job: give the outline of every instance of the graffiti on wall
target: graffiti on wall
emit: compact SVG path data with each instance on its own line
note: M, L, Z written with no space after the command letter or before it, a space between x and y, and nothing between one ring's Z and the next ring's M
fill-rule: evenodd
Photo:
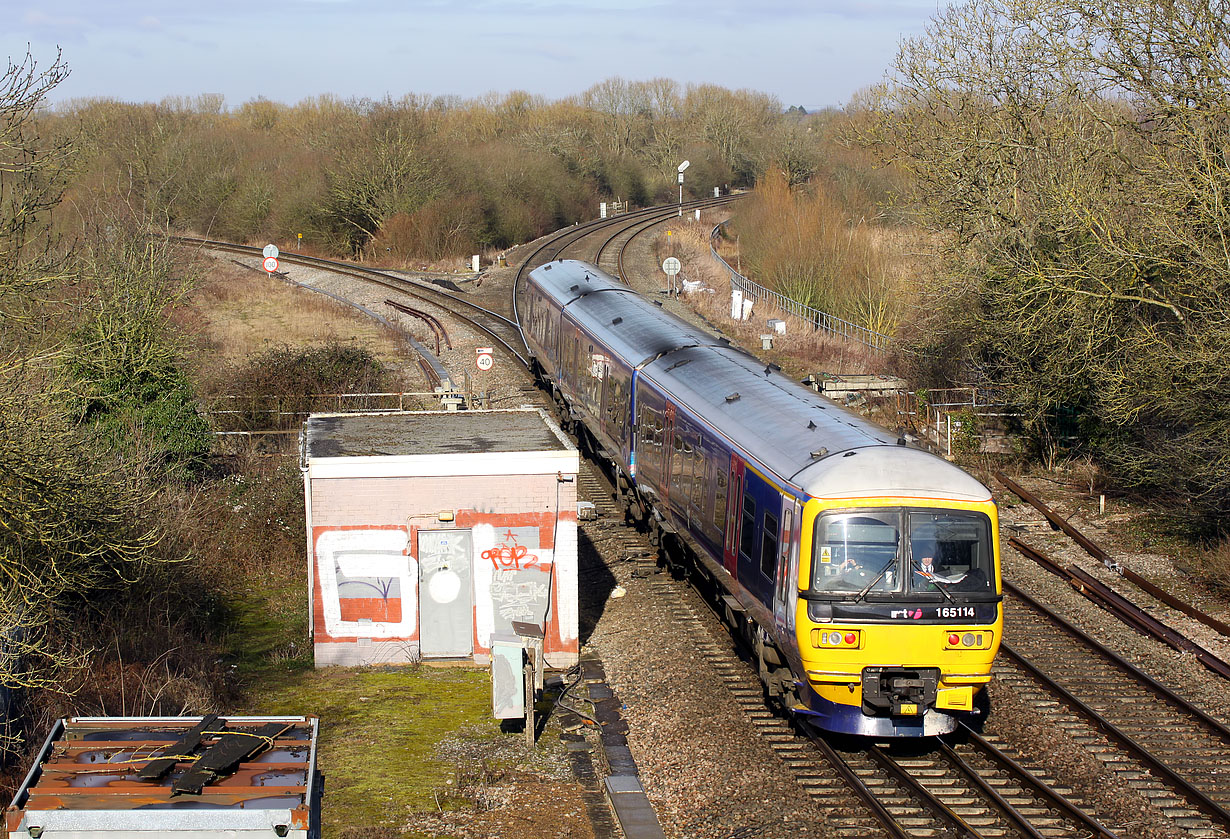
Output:
M476 564L475 590L488 593L488 597L480 597L476 604L477 638L481 646L488 647L491 632L507 633L512 631L512 621L520 621L542 625L547 615L550 601L555 558L555 550L541 547L540 527L498 527L480 523L473 528L475 549L482 560Z

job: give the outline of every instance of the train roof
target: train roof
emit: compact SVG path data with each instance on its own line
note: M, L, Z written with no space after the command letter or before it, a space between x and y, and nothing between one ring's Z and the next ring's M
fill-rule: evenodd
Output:
M681 348L647 365L641 372L683 405L737 443L766 469L815 498L892 496L987 501L992 495L980 482L946 460L921 450L900 444L895 434L834 404L749 355L729 348Z
M683 405L732 440L777 477L814 497L913 497L986 502L992 497L987 487L948 461L922 450L898 444L894 434L807 389L747 353L663 310L588 262L561 260L542 265L531 273L534 282L584 328L601 339L613 353L631 363Z
M560 306L567 309L571 318L590 333L599 336L614 354L636 367L661 355L681 347L706 346L727 346L728 342L677 318L591 264L573 260L561 260L543 265L531 272L533 281Z

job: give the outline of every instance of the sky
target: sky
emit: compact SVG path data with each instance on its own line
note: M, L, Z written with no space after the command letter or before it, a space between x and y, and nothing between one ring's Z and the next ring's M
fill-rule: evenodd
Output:
M637 81L666 76L682 84L707 83L774 94L784 106L801 105L809 110L844 104L855 92L882 79L902 37L919 34L941 0L878 0L838 3L815 0L377 0L0 0L0 44L10 61L20 62L27 50L45 67L61 48L71 76L50 95L52 104L84 96L155 103L169 96L223 95L228 109L260 97L288 104L319 95L396 99L408 93L472 97L521 89L553 100L576 94L611 76Z

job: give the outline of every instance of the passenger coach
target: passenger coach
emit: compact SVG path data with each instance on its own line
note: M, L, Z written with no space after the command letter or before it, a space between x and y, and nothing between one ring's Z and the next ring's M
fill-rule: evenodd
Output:
M557 260L531 272L522 324L539 373L552 389L563 422L614 467L624 508L675 558L686 558L718 587L720 612L755 649L767 694L823 729L870 736L931 735L953 730L959 717L984 713L985 690L1002 634L997 511L988 489L965 472L824 399L746 353L678 319L588 263Z

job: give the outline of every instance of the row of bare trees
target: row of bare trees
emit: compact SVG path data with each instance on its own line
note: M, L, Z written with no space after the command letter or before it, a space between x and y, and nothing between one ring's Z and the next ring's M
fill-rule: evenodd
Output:
M940 242L941 277L911 335L915 373L937 379L975 378L1003 387L1025 409L1036 440L1090 448L1126 485L1180 502L1187 519L1206 530L1225 530L1230 494L1230 197L1230 6L1223 0L1136 3L1119 0L969 0L937 14L924 35L903 42L889 82L867 99L872 118L860 125L859 137L909 174L917 216Z
M720 185L751 184L758 173L780 156L805 177L808 164L797 121L784 121L780 103L764 94L705 85L681 86L665 78L636 83L613 77L574 97L553 101L521 92L469 100L415 95L379 101L317 97L291 106L258 99L227 112L218 97L168 100L154 106L96 99L66 103L45 119L50 132L79 140L74 167L74 190L117 194L172 230L189 229L227 239L303 240L317 249L354 255L370 251L427 259L467 255L481 248L504 248L593 214L599 199L624 198L639 204L672 196L676 166L687 156L694 164L688 186L704 192Z
M39 115L48 94L67 76L67 65L58 58L43 67L28 53L0 75L0 713L0 765L20 740L21 726L49 707L46 698L74 693L102 635L122 655L129 637L148 632L148 627L100 620L101 614L150 607L150 585L177 559L160 510L160 488L197 470L209 445L208 427L196 411L190 385L181 369L181 345L171 333L168 308L183 287L164 237L151 236L126 204L90 204L73 176L81 153L76 137L52 131ZM166 605L176 602L165 586L153 584ZM71 224L76 234L70 240L56 234Z

